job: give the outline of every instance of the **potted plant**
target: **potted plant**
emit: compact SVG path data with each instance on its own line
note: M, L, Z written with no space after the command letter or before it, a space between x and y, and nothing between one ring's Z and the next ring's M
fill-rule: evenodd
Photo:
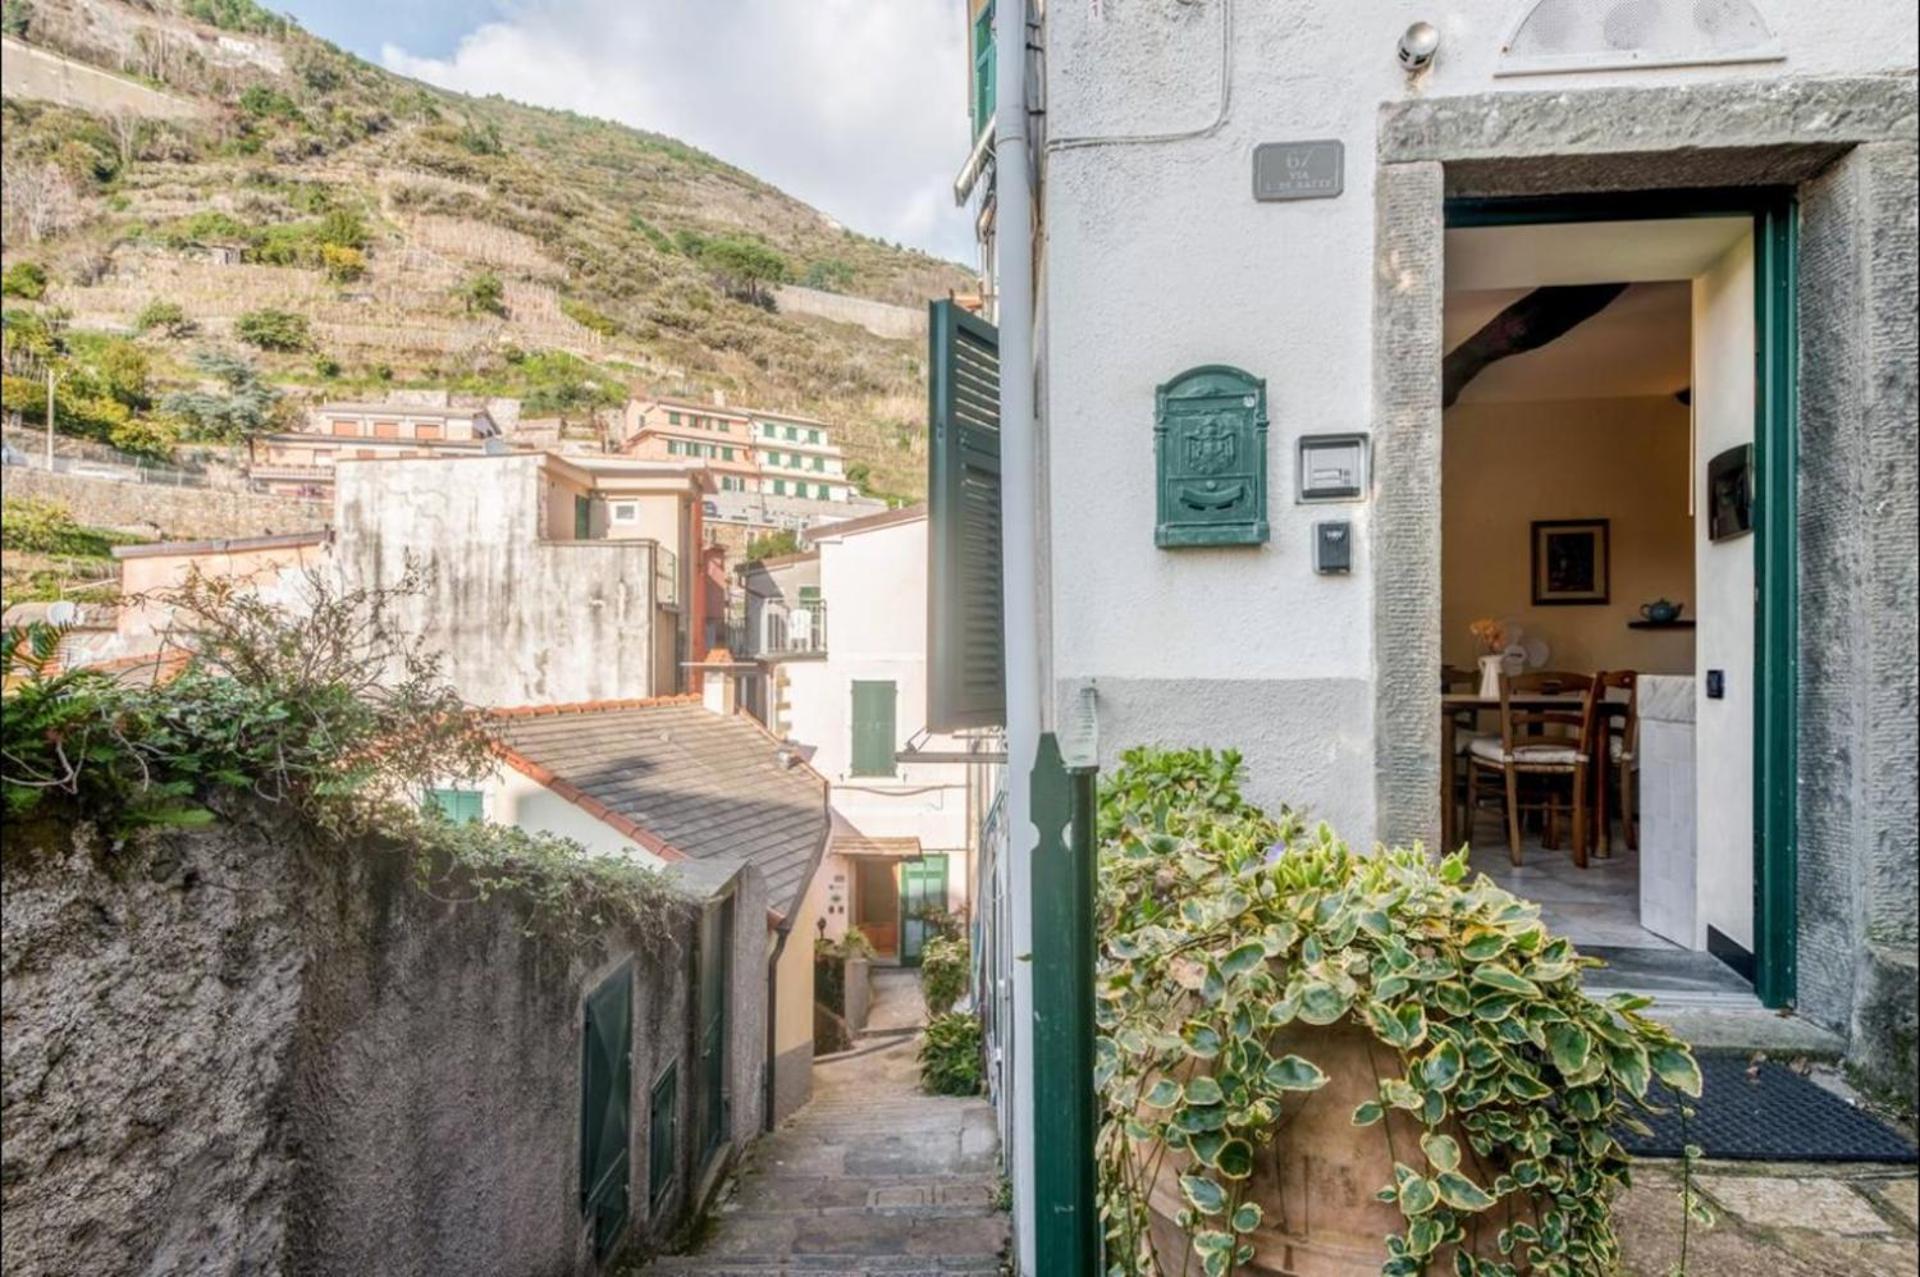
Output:
M1109 1259L1124 1273L1285 1274L1308 1277L1369 1273L1578 1274L1611 1271L1617 1259L1611 1200L1627 1182L1629 1161L1613 1134L1659 1078L1682 1094L1699 1095L1699 1073L1687 1047L1642 1013L1647 1000L1620 994L1598 1001L1581 990L1580 971L1595 964L1541 925L1538 908L1471 874L1462 854L1435 861L1417 847L1356 854L1323 825L1309 834L1289 812L1276 821L1239 797L1237 754L1130 752L1102 796L1097 1077L1104 1115L1098 1150Z

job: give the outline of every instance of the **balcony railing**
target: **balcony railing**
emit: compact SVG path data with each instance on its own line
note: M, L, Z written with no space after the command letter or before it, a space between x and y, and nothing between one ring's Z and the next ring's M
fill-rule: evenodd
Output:
M761 643L755 655L824 655L828 649L828 617L826 604L822 601L791 605L769 603L762 612Z

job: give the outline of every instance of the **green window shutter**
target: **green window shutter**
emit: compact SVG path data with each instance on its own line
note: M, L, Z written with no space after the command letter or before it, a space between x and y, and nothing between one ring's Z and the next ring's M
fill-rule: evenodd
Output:
M451 822L459 824L480 822L483 818L483 796L479 791L448 788L427 790L427 802Z
M650 1208L657 1212L676 1180L679 1124L678 1061L673 1061L655 1083L650 1092L648 1123L648 1179Z
M681 425L681 413L670 411L668 417L670 425Z
M591 534L591 504L589 498L582 496L574 496L574 535L576 539L588 539Z
M928 728L937 731L1000 725L1005 722L998 343L996 329L946 299L932 303L930 324L929 643Z
M973 88L974 134L976 139L992 119L996 106L997 65L993 27L994 5L988 4L974 23L973 40L974 78Z
M589 1221L597 1257L609 1255L625 1226L629 1212L632 1008L630 967L624 967L590 994L585 1002L582 1045L581 1210Z
M894 758L896 737L896 684L890 681L857 681L852 682L852 749L851 774L855 776L892 776L896 774Z

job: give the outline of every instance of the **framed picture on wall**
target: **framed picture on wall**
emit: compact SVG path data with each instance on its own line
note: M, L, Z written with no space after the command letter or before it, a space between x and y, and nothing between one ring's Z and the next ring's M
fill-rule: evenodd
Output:
M1569 605L1603 605L1609 603L1609 520L1603 519L1536 521L1532 522L1532 603L1536 606Z
M1743 444L1722 452L1709 460L1707 476L1707 502L1710 541L1717 542L1737 537L1752 531L1752 444Z

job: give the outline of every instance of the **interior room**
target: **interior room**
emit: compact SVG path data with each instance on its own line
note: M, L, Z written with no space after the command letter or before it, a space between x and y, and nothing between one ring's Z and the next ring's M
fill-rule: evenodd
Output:
M1470 844L1473 866L1541 907L1546 922L1645 987L1741 995L1752 981L1752 542L1741 527L1753 432L1753 244L1748 218L1702 218L1454 227L1447 234L1442 492L1442 697L1446 822L1450 845Z

